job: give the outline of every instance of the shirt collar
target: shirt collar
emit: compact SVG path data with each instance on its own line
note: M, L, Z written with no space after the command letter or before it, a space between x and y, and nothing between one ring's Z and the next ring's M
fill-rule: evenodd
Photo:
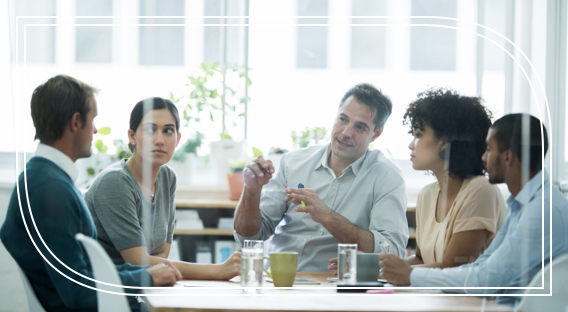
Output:
M547 172L545 168L535 175L521 190L515 197L511 195L507 201L508 204L510 204L514 201L517 201L521 206L527 205L534 197L537 193L542 191L543 185L543 178L544 180L544 185L547 185L549 182L549 177Z
M326 148L324 153L316 164L314 168L315 171L321 167L328 169L330 169L328 165L328 156L330 155L331 151L331 142ZM344 171L349 169L349 167L356 177L361 168L365 158L367 154L367 151L366 153L354 162L347 167Z
M37 148L35 154L36 157L41 157L51 161L61 168L71 179L75 182L79 175L79 171L74 162L66 155L57 149L47 145L40 143Z

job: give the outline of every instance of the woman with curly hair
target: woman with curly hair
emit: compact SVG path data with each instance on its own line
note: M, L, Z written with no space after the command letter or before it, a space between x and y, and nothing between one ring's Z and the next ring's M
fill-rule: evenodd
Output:
M481 97L462 96L451 90L443 89L431 89L419 94L417 99L410 104L403 118L403 124L410 124L410 133L414 136L410 144L412 166L416 170L425 170L431 172L438 181L424 187L419 193L416 206L417 242L416 254L406 259L409 264L441 268L458 266L474 261L488 246L501 226L506 206L500 190L485 177L485 166L481 159L486 147L486 138L491 122L491 112L483 106Z

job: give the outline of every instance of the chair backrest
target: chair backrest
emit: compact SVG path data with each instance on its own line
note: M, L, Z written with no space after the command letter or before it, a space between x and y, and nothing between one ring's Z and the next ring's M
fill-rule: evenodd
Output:
M45 312L45 310L39 301L27 276L23 270L18 266L18 270L21 277L26 294L28 303L28 307L30 312Z
M117 285L122 285L121 281L114 265L106 252L98 242L91 238L80 233L76 235L76 239L82 243L89 257L93 271L94 278L99 281ZM131 311L125 295L117 295L104 292L98 291L97 296L98 311ZM117 293L124 293L123 288L110 286L96 282L97 289L111 291Z
M566 291L568 288L568 253L556 258L534 277L528 287L541 287L544 280L544 289L527 289L525 294L550 294L550 270L553 274L552 285L552 296L523 296L518 307L518 311L526 312L539 311L568 311L568 298Z

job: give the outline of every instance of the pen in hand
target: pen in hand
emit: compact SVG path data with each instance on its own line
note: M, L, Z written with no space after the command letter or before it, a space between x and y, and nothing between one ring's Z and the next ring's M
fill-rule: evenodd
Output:
M298 189L303 189L304 187L305 186L301 183L298 184ZM301 206L303 207L307 206L306 205L304 201L301 201Z

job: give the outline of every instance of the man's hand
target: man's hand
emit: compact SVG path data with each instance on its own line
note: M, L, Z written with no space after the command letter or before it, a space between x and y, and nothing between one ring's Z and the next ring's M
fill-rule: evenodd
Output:
M275 171L271 160L264 160L263 156L259 156L247 165L243 171L244 181L247 187L254 189L258 189L261 188L268 183L272 176Z
M328 266L328 270L333 270L334 272L334 276L337 276L338 262L338 258L333 258L329 260L330 265Z
M219 280L228 280L240 274L241 264L241 252L234 252L224 263L220 265L218 269L217 276Z
M306 204L305 208L300 206L295 207L295 211L300 212L305 212L309 213L312 219L316 222L321 224L325 222L333 212L326 206L324 204L318 196L313 189L308 189L286 188L286 193L288 194L285 198L285 202L293 201L291 202L297 205L300 205L302 201Z
M413 268L404 260L399 258L393 254L383 254L379 256L380 261L379 265L383 271L379 276L379 278L387 280L389 283L397 285L410 285L410 275Z
M154 282L154 286L170 286L175 284L179 280L183 279L182 275L178 269L176 268L174 264L169 261L164 262L150 267L147 270L152 276Z

